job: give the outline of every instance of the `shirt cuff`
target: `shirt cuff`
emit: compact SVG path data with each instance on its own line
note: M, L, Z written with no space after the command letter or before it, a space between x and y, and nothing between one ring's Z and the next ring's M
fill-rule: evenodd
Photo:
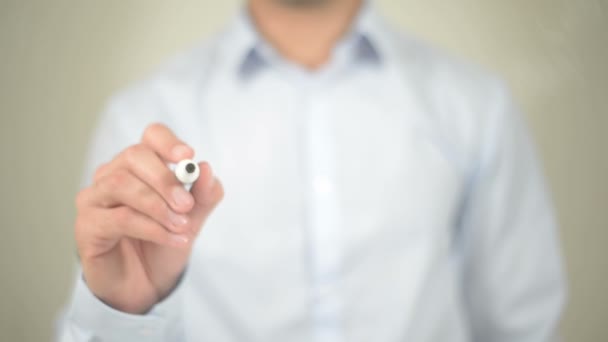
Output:
M67 317L69 322L75 325L81 331L85 332L92 340L111 341L137 341L141 340L150 341L176 341L181 340L181 329L179 317L181 313L181 284L178 284L171 294L157 304L145 315L136 315L119 311L105 304L91 292L81 275L77 281L70 310Z

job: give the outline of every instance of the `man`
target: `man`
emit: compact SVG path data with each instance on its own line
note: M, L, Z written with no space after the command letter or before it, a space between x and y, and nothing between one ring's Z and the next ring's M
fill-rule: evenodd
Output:
M503 84L475 68L454 60L410 38L401 36L380 20L367 3L357 0L250 0L246 10L223 33L164 67L159 73L114 98L103 115L93 141L85 187L78 196L75 234L82 267L63 328L62 341L548 341L554 339L565 295L554 218L530 140ZM187 193L166 165L195 155L200 162L201 177Z

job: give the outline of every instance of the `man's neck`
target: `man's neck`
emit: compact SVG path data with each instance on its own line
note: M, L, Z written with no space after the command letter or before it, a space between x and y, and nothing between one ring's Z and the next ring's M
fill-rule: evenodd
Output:
M280 0L251 0L248 8L255 25L260 33L284 57L309 69L317 69L327 62L331 56L332 49L349 28L358 11L362 4L362 0L334 0L316 1L306 4L290 4L286 1Z

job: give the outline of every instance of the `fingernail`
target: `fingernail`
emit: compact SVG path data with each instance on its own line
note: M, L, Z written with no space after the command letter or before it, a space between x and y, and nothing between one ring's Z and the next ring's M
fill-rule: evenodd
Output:
M189 240L187 236L174 234L169 234L169 239L171 243L178 246L182 246L187 244Z
M177 186L173 188L172 194L173 200L176 206L181 207L186 207L191 205L193 200L191 195L181 186Z
M168 214L170 222L174 225L180 227L180 226L184 226L188 224L188 220L187 216L177 214L172 211L169 211L169 214Z
M176 160L186 158L190 152L191 151L189 147L185 145L181 144L174 147L171 152L172 155Z

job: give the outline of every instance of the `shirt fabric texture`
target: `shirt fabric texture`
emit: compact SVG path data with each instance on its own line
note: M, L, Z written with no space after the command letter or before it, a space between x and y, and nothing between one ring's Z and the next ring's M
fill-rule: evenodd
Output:
M122 149L138 142L146 125L162 121L197 152L196 159L208 161L225 188L225 196L197 238L189 264L177 289L145 315L130 315L113 309L94 297L79 273L59 334L60 341L292 341L340 342L371 341L553 341L566 294L554 216L540 167L524 123L503 82L488 73L395 30L365 4L348 33L334 49L330 62L313 73L282 58L256 31L245 10L219 34L171 61L156 73L113 97L102 115L93 138L84 179L87 185L96 167L112 158Z

